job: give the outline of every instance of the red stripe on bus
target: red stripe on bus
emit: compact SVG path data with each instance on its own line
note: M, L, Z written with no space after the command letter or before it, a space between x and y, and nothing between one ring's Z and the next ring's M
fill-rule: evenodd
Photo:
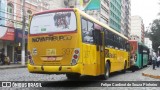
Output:
M47 11L40 12L33 14L33 16L36 15L47 13L55 12L64 11L73 11L73 9L71 8L61 8L63 9L51 10L45 10Z

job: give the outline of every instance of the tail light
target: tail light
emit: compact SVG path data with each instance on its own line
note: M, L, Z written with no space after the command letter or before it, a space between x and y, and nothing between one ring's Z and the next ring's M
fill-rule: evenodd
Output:
M34 65L34 64L30 51L28 51L28 55L29 63L33 65Z
M81 49L78 48L74 49L74 51L71 62L71 65L76 65L77 64L80 52L80 50Z

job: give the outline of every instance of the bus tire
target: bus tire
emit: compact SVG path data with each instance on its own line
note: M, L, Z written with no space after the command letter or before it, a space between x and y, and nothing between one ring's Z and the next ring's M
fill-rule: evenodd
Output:
M66 77L70 80L76 80L80 78L80 74L76 73L70 73L66 74Z
M130 71L135 72L135 68L131 68L133 69Z
M124 66L124 70L123 68L122 73L126 73L127 62L125 60Z
M107 80L109 78L110 72L110 67L109 62L106 62L105 68L105 72L103 76L102 74L102 79L105 80Z

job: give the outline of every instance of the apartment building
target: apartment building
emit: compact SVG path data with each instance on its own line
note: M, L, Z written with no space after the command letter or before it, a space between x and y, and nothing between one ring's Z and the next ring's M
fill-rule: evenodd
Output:
M122 15L121 22L121 33L129 38L131 33L131 1L129 0L122 0L122 6L121 11L122 9L121 17Z
M79 8L96 19L108 25L115 30L119 32L128 37L130 36L131 24L131 4L130 0L68 0L70 1L66 0L65 1L69 4L65 4L69 6L67 7L75 7Z
M132 16L131 19L131 35L136 36L140 37L139 38L138 42L139 41L143 43L144 43L144 26L143 19L139 16Z

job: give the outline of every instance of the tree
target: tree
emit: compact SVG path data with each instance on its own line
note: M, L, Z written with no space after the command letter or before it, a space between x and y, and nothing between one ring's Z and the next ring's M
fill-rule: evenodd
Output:
M149 33L149 37L152 42L152 46L155 51L157 52L158 50L158 46L160 46L160 19L155 19L152 24L151 27L151 32Z

